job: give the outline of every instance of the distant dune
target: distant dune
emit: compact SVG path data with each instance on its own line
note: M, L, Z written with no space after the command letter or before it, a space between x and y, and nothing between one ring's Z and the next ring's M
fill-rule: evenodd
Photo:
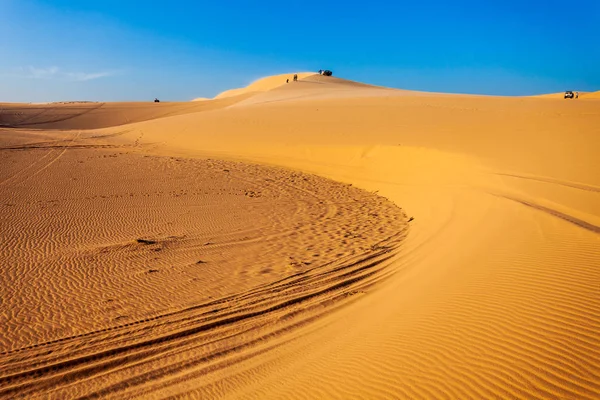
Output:
M2 105L0 128L0 285L2 297L0 348L0 398L200 398L299 399L349 398L454 399L598 399L600 386L600 101L598 92L582 95L579 101L548 101L563 94L527 97L453 95L397 90L307 73L297 82L285 84L291 73L264 78L245 88L225 92L213 100L181 103L130 103Z
M558 93L552 93L536 95L529 96L527 97L540 98L557 99L561 99L564 98L564 93L566 92L560 92Z
M600 91L595 91L597 92L586 93L586 94L582 96L587 99L600 99Z
M241 95L212 101L184 102L165 102L155 103L151 101L145 102L99 103L87 102L63 102L39 104L13 104L7 103L0 105L0 127L47 129L92 129L116 126L171 116L223 108L242 100L248 95Z
M537 98L558 99L564 99L565 92L560 92L558 93L553 93L545 94L530 96L531 97ZM579 91L579 97L583 97L589 95L589 93L587 92L583 92Z

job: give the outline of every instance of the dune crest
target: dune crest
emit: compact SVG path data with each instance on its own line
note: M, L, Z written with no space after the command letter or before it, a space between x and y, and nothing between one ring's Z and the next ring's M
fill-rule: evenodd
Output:
M217 99L251 93L262 92L268 91L285 84L287 78L291 83L294 74L298 74L298 79L302 79L317 74L313 72L301 72L297 73L291 73L268 76L257 80L245 87L227 90L214 97Z
M587 99L600 99L600 91L595 91L597 92L586 93L581 97L583 97Z
M528 96L531 97L536 98L557 99L564 99L565 92L557 92L559 93L539 94L541 95ZM579 91L579 98L600 98L600 91L596 92L585 92ZM575 92L577 91L572 91Z

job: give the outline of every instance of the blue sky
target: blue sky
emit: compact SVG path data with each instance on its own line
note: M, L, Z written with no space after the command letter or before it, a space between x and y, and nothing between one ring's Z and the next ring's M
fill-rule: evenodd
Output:
M29 102L71 100L147 100L158 97L164 100L187 100L197 97L211 97L223 90L243 86L260 77L284 72L329 69L337 76L374 84L416 90L506 95L523 95L567 90L600 91L600 0L513 0L327 1L318 2L232 1L130 1L0 0L0 100Z

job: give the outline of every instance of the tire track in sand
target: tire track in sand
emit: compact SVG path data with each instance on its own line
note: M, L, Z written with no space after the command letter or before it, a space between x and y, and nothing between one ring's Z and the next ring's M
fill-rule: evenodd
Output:
M55 282L49 288L18 292L6 300L22 301L16 295L25 296L26 304L8 308L13 319L19 321L22 307L41 301L60 302L70 299L62 315L43 310L36 317L31 310L25 313L29 326L42 326L50 319L60 325L76 327L78 320L95 315L98 301L108 289L112 296L119 284L133 270L143 268L144 273L134 273L136 296L151 296L157 303L166 304L174 294L163 289L178 275L148 272L147 263L159 256L175 268L190 268L190 259L209 259L201 268L210 268L212 258L226 251L229 259L246 246L270 243L269 254L240 266L243 273L278 254L295 256L292 269L260 284L181 307L157 309L132 319L101 320L98 329L72 329L79 333L36 337L31 329L24 331L13 321L16 344L27 338L28 345L15 346L3 341L4 350L0 355L0 398L48 396L55 397L92 396L140 396L192 379L209 380L232 365L269 352L294 337L290 333L353 301L394 272L390 267L407 232L406 217L401 210L382 199L349 186L286 170L230 162L171 159L138 155L111 155L108 150L97 149L103 163L86 170L85 163L91 157L90 150L73 150L67 154L65 146L61 157L56 157L24 182L24 187L38 187L42 169L60 175L62 171L70 171L75 187L67 190L46 185L43 192L35 191L41 199L56 199L57 195L65 196L49 203L50 213L31 212L39 201L32 193L11 200L21 216L34 215L40 218L23 225L13 224L5 233L19 238L37 235L22 248L10 249L7 256L31 265L31 272L22 265L20 272L11 267L6 279L16 285L19 279ZM149 229L141 241L129 240L103 245L76 241L89 236L71 235L70 231L95 232L102 238L122 237L127 226L120 222L114 231L104 225L101 232L85 213L79 222L76 214L96 203L104 210L129 209L131 201L146 208L182 201L198 214L197 201L207 202L210 196L187 203L191 189L200 193L205 189L191 185L205 180L231 186L236 198L252 210L257 227L211 235L212 245L192 230L162 237ZM133 184L110 179L110 168L118 171L131 164L151 183L153 194L121 192L136 190ZM107 178L96 185L103 190L93 195L94 187L76 182L89 182L88 174ZM338 243L346 240L347 251L340 255L329 253L328 245L339 253ZM167 178L165 189L156 185L158 170ZM261 207L269 207L262 224L258 224ZM103 281L101 259L108 267L107 281ZM279 204L286 212L276 212L269 204ZM158 220L153 216L144 228L150 229ZM213 226L212 215L208 213L204 222ZM92 269L88 264L88 257L96 261ZM60 218L58 231L52 218ZM108 257L127 262L123 266ZM179 180L186 190L177 190ZM239 279L234 272L228 279ZM109 185L117 185L115 194Z

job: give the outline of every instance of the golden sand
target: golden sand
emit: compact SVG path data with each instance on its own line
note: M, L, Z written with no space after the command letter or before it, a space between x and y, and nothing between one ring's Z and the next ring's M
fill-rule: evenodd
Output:
M186 103L99 103L31 105L2 105L0 127L0 239L2 311L0 315L0 397L40 397L67 398L84 396L158 398L176 395L201 398L526 398L595 399L600 387L600 100L587 93L576 101L549 98L452 95L394 90L316 75L280 86L280 76L218 99Z

